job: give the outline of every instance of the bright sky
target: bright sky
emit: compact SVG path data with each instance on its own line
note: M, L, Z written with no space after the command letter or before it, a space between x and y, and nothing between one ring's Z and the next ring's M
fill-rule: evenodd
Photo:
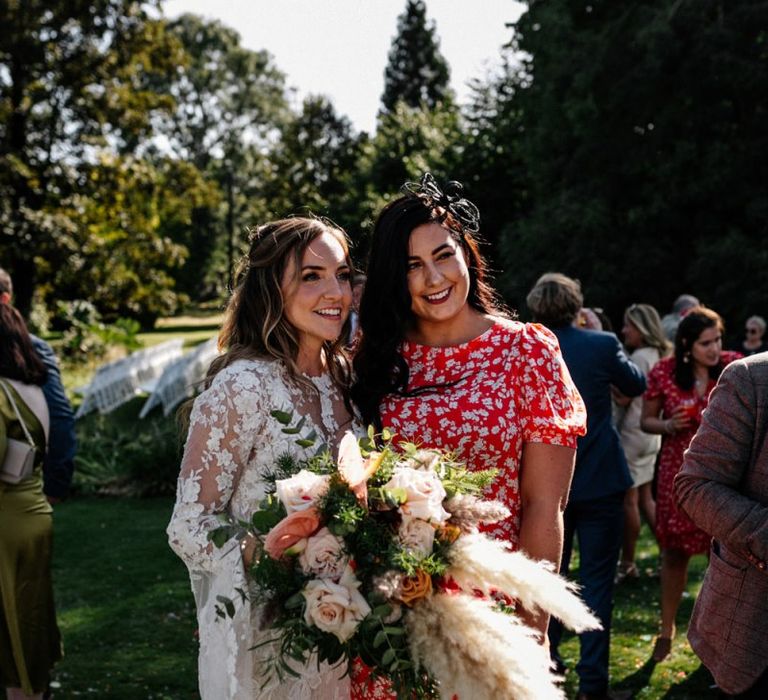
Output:
M297 91L297 105L306 94L324 94L332 99L337 111L349 117L357 129L373 132L383 86L383 75L398 16L405 8L406 0L165 0L165 14L172 18L187 11L218 20L240 32L243 47L257 50L265 49L273 55L276 66L286 74L288 85ZM504 24L515 21L525 9L525 4L511 0L426 0L428 18L435 21L441 50L451 69L451 83L461 103L468 93L466 81L484 76L487 68L499 65L499 48L510 39L511 34Z

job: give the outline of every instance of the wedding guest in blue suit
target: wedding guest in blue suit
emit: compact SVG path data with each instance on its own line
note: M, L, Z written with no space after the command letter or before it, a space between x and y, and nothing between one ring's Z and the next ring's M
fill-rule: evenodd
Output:
M639 396L645 389L645 379L640 369L629 360L616 336L612 333L584 329L572 325L584 303L579 282L559 273L547 273L539 279L527 297L527 303L535 320L549 327L557 337L566 364L587 408L587 434L578 441L575 472L565 513L565 538L561 571L566 573L569 567L574 535L578 537L580 557L580 578L583 599L601 621L604 630L580 634L581 655L576 670L579 677L578 700L601 700L620 697L609 692L609 653L614 579L622 537L624 496L632 481L617 432L611 421L612 404L611 385L628 397ZM557 653L562 627L553 621L549 634L553 659L562 664Z
M74 471L74 460L77 448L73 412L62 383L58 361L51 347L44 340L29 334L35 351L47 369L47 378L41 387L48 406L50 419L50 430L48 448L43 467L44 492L49 502L54 504L66 498L69 493ZM12 278L4 269L0 268L0 304L10 304L13 292Z

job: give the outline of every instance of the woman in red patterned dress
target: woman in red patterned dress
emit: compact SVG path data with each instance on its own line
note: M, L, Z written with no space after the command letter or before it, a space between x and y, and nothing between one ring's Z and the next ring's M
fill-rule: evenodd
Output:
M486 280L486 267L473 234L477 233L479 216L473 204L461 198L458 183L451 183L452 192L442 193L429 174L417 185L408 185L408 193L387 205L379 216L373 234L366 286L360 307L361 341L354 363L357 379L352 395L366 423L391 429L399 438L429 447L453 450L473 469L497 468L500 473L489 495L506 503L512 516L490 531L533 557L559 564L563 540L563 514L573 471L577 436L585 433L586 411L561 356L555 335L542 326L510 321ZM548 619L527 616L528 622L544 633ZM359 690L355 697L376 697Z
M708 552L711 536L699 529L677 508L673 493L673 481L682 464L683 454L697 430L702 412L723 368L741 354L722 350L723 321L717 313L704 307L694 307L681 321L676 334L674 355L660 360L650 371L642 408L641 427L645 432L664 435L659 461L657 490L656 533L661 551L661 619L660 632L653 651L653 659L659 663L669 655L675 631L675 618L687 580L688 562L692 555Z

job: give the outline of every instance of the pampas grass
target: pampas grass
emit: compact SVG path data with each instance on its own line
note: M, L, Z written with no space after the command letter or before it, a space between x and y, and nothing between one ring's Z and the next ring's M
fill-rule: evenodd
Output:
M494 610L492 602L461 594L441 594L422 599L406 616L410 649L415 662L426 669L439 683L441 698L450 698L455 695L462 699L483 700L515 699L520 700L561 700L565 695L555 683L560 679L552 673L551 661L545 647L539 644L534 631L522 624L516 617Z
M499 501L485 501L471 495L458 494L444 502L443 506L451 515L450 524L457 526L464 532L474 532L482 522L488 524L502 521L509 517L511 513L507 507Z
M529 611L541 610L554 616L578 633L602 628L599 622L577 595L579 587L553 572L551 565L530 559L520 552L510 552L504 543L478 533L463 535L455 542L450 551L451 565L446 575L454 579L464 591L480 590L487 595L499 591L517 600Z

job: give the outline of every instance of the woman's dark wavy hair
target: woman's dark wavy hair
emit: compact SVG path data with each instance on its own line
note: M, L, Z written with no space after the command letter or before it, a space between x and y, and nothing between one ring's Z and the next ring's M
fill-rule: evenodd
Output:
M691 349L703 331L715 327L724 334L724 322L720 315L714 311L702 306L698 306L691 309L680 322L676 334L674 346L675 365L674 378L677 385L684 390L690 390L694 387L695 379L693 371L694 362L691 356ZM709 376L716 381L725 366L721 360L716 366L709 368Z
M411 232L418 226L432 222L440 223L439 216L445 213L432 210L419 196L409 194L398 198L388 204L378 216L371 241L366 284L360 305L360 325L362 337L353 362L355 377L351 394L364 422L381 428L379 406L385 395L392 393L405 394L409 374L407 364L398 351L398 347L414 324L407 278L408 249ZM470 280L468 296L469 305L482 313L505 314L503 305L488 281L488 269L475 238L453 220L443 224L462 249L468 266Z
M0 303L0 376L39 386L43 384L47 377L47 369L35 351L28 330L21 314L14 308L8 304Z

